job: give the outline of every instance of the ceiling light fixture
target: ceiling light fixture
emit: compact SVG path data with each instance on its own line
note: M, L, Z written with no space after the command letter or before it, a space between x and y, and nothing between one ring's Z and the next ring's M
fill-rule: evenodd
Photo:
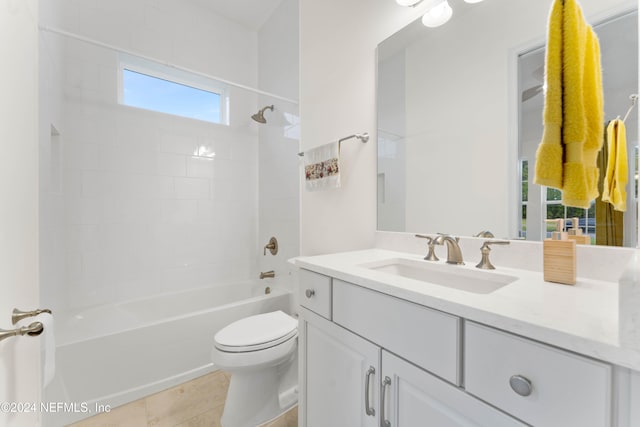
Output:
M447 0L442 0L435 5L430 7L422 17L422 23L428 27L437 27L442 25L449 21L452 16L453 12ZM399 5L409 7L415 7L425 0L395 0ZM484 0L463 0L467 3L472 4L480 2Z
M422 19L422 23L426 26L431 28L440 26L446 23L451 17L453 12L447 0L443 0L442 2L435 6L427 10L427 12L423 15Z
M396 0L397 3L402 6L413 7L417 6L420 3L425 0Z

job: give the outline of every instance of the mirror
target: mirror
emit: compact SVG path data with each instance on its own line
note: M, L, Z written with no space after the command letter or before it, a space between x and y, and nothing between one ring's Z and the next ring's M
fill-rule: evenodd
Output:
M386 231L441 232L470 236L489 229L496 237L539 240L546 235L543 224L536 231L532 221L542 222L542 213L534 220L534 187L538 187L539 213L548 202L542 200L540 188L534 184L522 185L522 177L529 178L521 160L528 160L533 164L539 138L533 134L542 131L542 96L531 79L540 79L540 63L532 59L543 51L550 1L490 0L471 5L459 0L450 2L454 10L452 19L442 27L430 29L415 21L378 45L378 229ZM630 16L631 27L621 27L621 17L629 16L636 2L604 0L580 0L585 15L599 34L603 59L603 82L613 87L618 95L605 94L605 118L609 120L625 114L629 106L629 95L637 92L637 16ZM635 211L625 214L625 245L635 246L637 222ZM637 110L633 110L627 123L630 158L637 145ZM618 88L619 70L634 74L632 88ZM631 68L618 64L604 64L611 51L633 63ZM569 217L580 216L579 225L585 228L590 224L587 213L581 216L568 211ZM634 174L627 187L629 198L636 198ZM601 22L609 22L608 37L595 26ZM527 221L523 224L522 217L523 205ZM523 187L528 198L522 202ZM531 158L529 146L535 147ZM527 100L522 102L525 90ZM540 110L534 111L536 102Z

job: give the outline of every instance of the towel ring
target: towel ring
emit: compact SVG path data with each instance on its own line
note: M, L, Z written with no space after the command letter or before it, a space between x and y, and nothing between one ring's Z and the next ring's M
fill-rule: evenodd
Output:
M627 119L632 110L634 109L637 103L639 96L638 98L638 94L633 94L629 96L629 98L631 101L631 105L629 108L622 121L625 122L626 122Z

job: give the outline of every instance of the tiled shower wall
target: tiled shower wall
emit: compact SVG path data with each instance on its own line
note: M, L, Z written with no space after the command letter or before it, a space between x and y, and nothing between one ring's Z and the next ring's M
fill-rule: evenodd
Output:
M248 278L257 275L258 159L258 126L249 119L258 106L256 94L231 88L230 126L223 126L120 106L117 102L117 53L66 37L41 32L43 67L49 67L41 98L43 135L51 120L58 135L43 138L41 157L43 181L41 227L43 304L54 308L81 307ZM252 86L257 86L257 33L217 16L195 2L143 1L64 1L45 5L41 18L43 24L69 31L165 61ZM215 152L214 158L198 157L196 152ZM59 176L59 185L50 185L49 176Z
M286 260L299 255L299 166L302 159L296 155L299 151L299 122L297 105L280 100L271 100L264 96L260 96L260 106L274 104L274 111L265 112L268 123L259 127L259 166L258 170L259 228L258 233L260 246L264 247L271 236L275 236L279 243L279 252L275 257L268 253L265 257L260 249L259 258L259 267L261 271L274 270L279 281L286 286L293 286L292 279L289 275L292 266ZM263 90L296 100L298 96L299 53L298 8L298 0L283 0L258 33L259 87Z
M257 194L257 136L250 128L228 128L124 107L90 104L67 100L65 115L81 122L82 126L67 124L69 130L64 140L64 159L68 281L70 302L74 306L141 297L152 294L245 279L256 270ZM199 152L216 153L214 158L193 155Z

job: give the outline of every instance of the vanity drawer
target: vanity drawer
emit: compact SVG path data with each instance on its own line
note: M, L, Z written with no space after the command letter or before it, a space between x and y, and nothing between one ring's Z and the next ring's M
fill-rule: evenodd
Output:
M470 322L465 322L465 387L468 392L534 426L557 427L578 426L582 427L599 426L610 426L611 384L611 369L610 365L481 325Z
M334 278L333 283L333 318L334 322L370 340L393 353L446 380L457 385L459 384L459 336L460 318L400 299L345 282Z
M327 276L307 270L301 269L299 275L298 298L300 305L305 307L314 312L330 320L331 320L331 277Z

